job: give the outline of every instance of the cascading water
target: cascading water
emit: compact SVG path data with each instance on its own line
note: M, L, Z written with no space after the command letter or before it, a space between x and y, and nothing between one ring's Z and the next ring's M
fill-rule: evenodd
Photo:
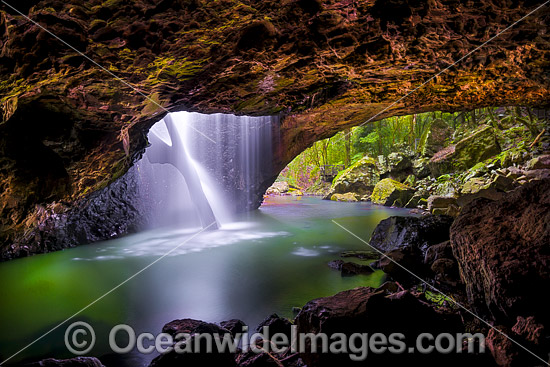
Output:
M137 166L140 197L149 227L173 226L215 228L230 221L235 212L253 207L264 182L271 175L272 143L272 129L278 121L277 117L244 117L223 114L205 115L196 113L178 112L167 115L164 119L153 126L149 134L150 146Z

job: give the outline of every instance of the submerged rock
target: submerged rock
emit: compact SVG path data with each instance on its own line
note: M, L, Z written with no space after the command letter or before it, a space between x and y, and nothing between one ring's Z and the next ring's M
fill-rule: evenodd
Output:
M333 269L341 271L343 264L346 263L342 260L333 260L329 262L328 261L328 266Z
M359 264L351 262L344 262L341 267L342 276L343 275L350 275L369 274L374 272L374 271L370 266L366 265Z
M371 251L364 251L358 250L360 251L345 251L340 254L341 257L355 257L361 259L366 259L376 257L378 256L375 252Z
M415 190L397 181L388 178L380 181L375 187L371 197L372 203L388 206L404 206L410 200L414 193Z

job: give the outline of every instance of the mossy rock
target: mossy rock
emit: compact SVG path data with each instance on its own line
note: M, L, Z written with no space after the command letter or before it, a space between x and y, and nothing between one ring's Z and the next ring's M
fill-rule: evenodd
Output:
M382 180L376 185L372 194L371 199L373 203L388 206L401 203L400 206L402 206L407 203L408 203L414 194L414 189L397 181L388 178Z
M430 171L434 177L438 177L444 174L466 170L487 159L495 156L502 151L496 137L495 131L493 127L485 125L467 137L461 140L454 146L449 147L435 154L429 162Z
M387 159L387 163L389 172L389 177L402 183L409 175L413 173L413 163L411 157L412 156L405 152L395 152L388 155Z
M360 196L371 194L373 189L380 179L379 172L376 165L376 161L372 158L368 157L364 157L345 170L339 173L333 182L330 193L333 194L343 194L351 192L358 194Z
M462 194L474 194L479 192L480 191L489 187L489 182L488 182L484 179L480 177L475 177L470 179L463 185L464 186L460 190Z
M444 120L438 118L433 121L430 126L421 137L419 142L417 151L421 156L429 157L433 155L437 152L444 148L446 143L452 136L452 129L446 124Z
M359 201L359 197L357 194L350 192L349 193L341 194L333 194L331 197L331 201L350 202L355 202Z
M413 174L419 179L423 179L429 176L431 173L428 165L430 160L429 158L420 158L413 161Z

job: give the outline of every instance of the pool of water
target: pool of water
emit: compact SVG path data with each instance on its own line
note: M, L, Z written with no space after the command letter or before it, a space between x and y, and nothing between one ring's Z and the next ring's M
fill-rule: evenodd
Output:
M214 322L235 318L241 319L253 328L271 313L293 318L292 308L302 306L311 299L330 295L359 286L378 286L385 279L381 270L369 275L345 277L327 266L327 262L339 258L339 253L346 250L368 250L367 246L332 223L334 219L367 241L378 222L392 215L411 215L407 210L381 207L367 203L337 203L310 197L269 197L259 210L245 214L239 220L218 230L196 234L198 230L167 228L143 232L118 239L8 262L0 263L0 360L4 360L118 285L163 256L167 255L63 325L59 327L13 358L10 362L47 357L72 357L63 344L65 329L74 321L87 321L95 330L98 342L89 355L102 356L109 365L107 341L110 329L121 322L130 325L138 332L159 333L164 324L174 319L191 318ZM115 364L147 365L152 357L131 353Z

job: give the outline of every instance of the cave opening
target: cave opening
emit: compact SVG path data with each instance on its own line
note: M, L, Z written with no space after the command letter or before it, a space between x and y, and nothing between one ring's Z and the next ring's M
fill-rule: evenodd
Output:
M514 106L502 107L491 107L455 112L432 111L417 114L391 117L359 126L343 129L331 137L317 141L298 155L281 171L274 184L267 190L266 195L288 195L298 197L305 195L314 195L337 201L374 201L379 204L412 208L429 209L427 199L433 195L447 197L448 203L467 194L477 193L481 187L497 189L504 192L516 186L509 177L518 178L517 169L524 167L529 171L528 162L549 149L548 132L549 110ZM392 196L386 200L372 197L376 184L382 180L391 186L405 190L410 187L409 194L399 198ZM520 183L524 183L532 179L523 177ZM495 185L494 180L499 181L501 186ZM545 175L540 172L531 175Z

